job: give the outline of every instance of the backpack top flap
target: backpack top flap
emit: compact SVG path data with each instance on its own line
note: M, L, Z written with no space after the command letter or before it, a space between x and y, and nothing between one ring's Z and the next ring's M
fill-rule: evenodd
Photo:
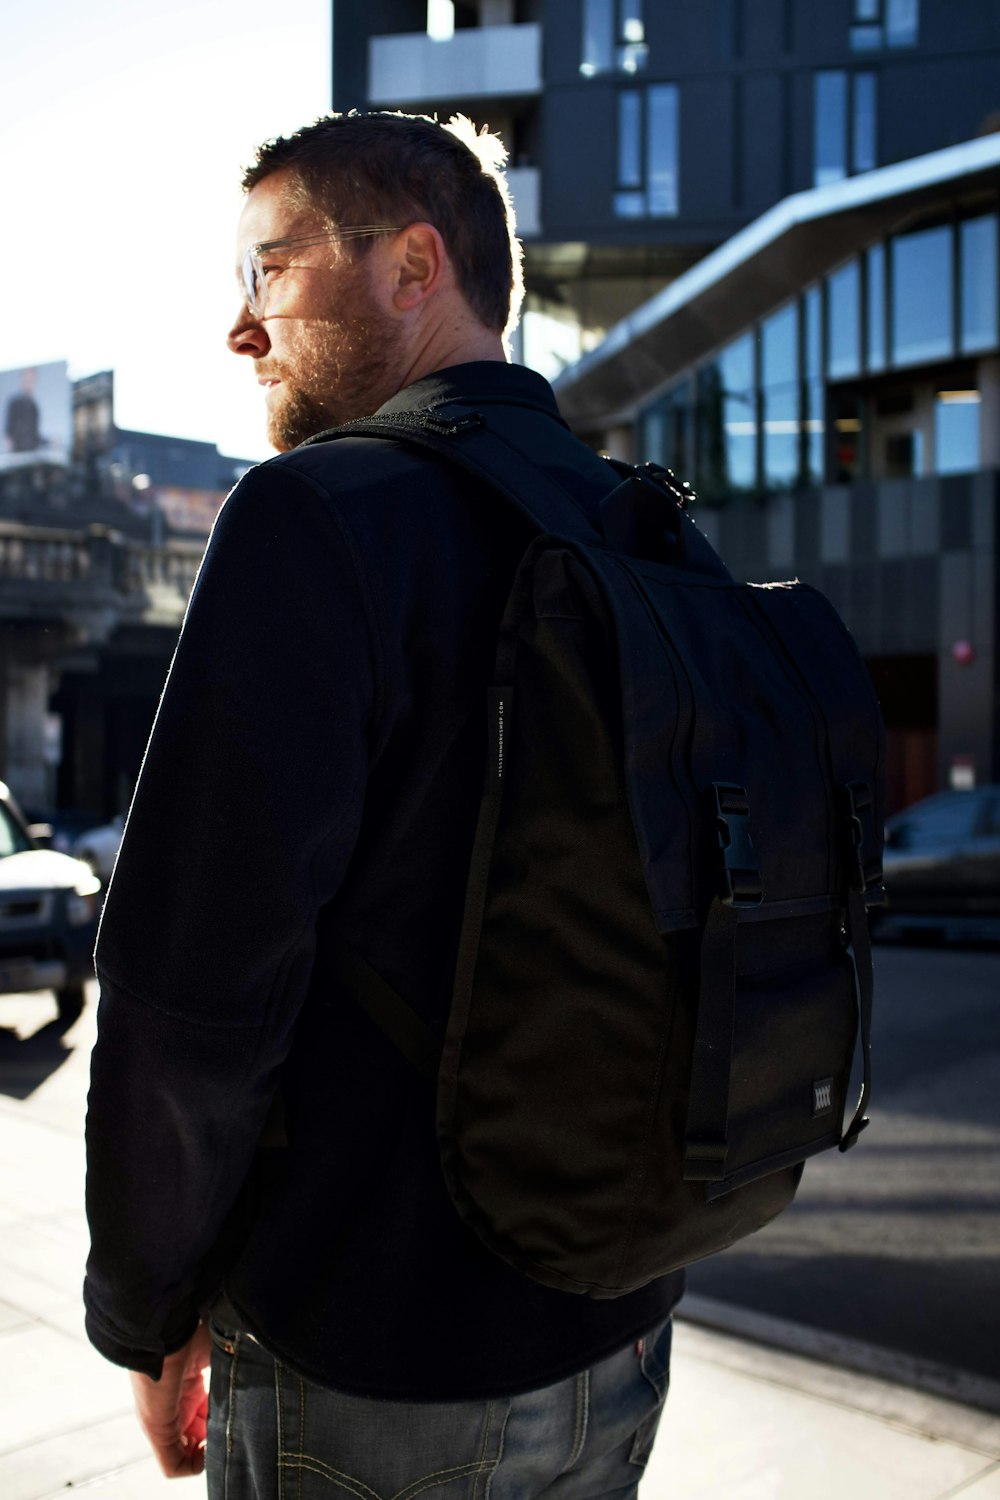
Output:
M882 756L881 720L874 692L849 633L822 596L803 584L763 585L740 584L587 548L589 567L600 576L618 636L623 705L626 788L655 921L661 933L699 924L719 890L727 855L720 847L719 810L712 787L734 784L747 790L749 805L747 826L765 909L787 903L829 906L843 899L847 881L847 829L842 790L855 780L878 786ZM880 805L873 821L881 827Z

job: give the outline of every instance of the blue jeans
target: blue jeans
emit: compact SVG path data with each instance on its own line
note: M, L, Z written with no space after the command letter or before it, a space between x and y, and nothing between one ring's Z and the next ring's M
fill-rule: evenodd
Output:
M644 1337L578 1375L521 1395L476 1401L421 1403L361 1398L314 1385L273 1359L248 1334L211 1325L214 1343L206 1466L209 1500L332 1500L348 1494L360 1500L433 1500L446 1495L448 1500L597 1500L604 1496L634 1497L652 1447L667 1391L672 1324L669 1318Z

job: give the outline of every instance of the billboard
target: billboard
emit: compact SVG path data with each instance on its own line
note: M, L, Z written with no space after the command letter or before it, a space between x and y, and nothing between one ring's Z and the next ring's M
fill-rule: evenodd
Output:
M71 390L66 361L0 371L0 468L11 468L43 461L64 465L68 464L72 439L72 405Z

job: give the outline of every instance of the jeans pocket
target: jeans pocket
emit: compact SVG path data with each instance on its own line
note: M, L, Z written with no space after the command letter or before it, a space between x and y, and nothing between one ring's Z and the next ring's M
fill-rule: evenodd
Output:
M668 1317L663 1323L653 1328L637 1345L639 1374L649 1390L652 1407L637 1427L629 1458L631 1464L644 1468L649 1460L664 1407L668 1389L672 1331L672 1318Z

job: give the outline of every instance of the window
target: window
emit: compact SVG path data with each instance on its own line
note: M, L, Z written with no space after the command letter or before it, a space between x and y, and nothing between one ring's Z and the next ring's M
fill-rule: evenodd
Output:
M859 52L871 52L885 47L894 48L915 46L918 40L919 20L919 0L855 0L852 25L850 29L850 43L852 50Z
M971 353L995 348L1000 340L998 325L998 288L997 215L987 215L962 222L959 229L960 283L960 346L963 353Z
M876 166L876 77L874 73L867 72L855 75L853 79L853 114L852 169L854 173L867 172Z
M882 243L869 248L866 257L867 289L866 319L867 331L866 349L868 370L873 372L886 369L885 312L885 252Z
M679 90L675 84L651 85L646 90L628 89L620 92L618 98L618 189L614 196L614 211L617 217L630 218L674 216L679 212L678 160L679 156Z
M981 396L978 390L941 390L936 395L934 430L935 458L934 469L939 474L973 471L980 467L980 426Z
M727 346L714 361L698 372L698 393L700 429L698 490L708 499L721 499L737 490L755 490L757 481L757 426L754 334L748 333Z
M680 382L665 394L642 418L642 457L670 467L681 479L691 477L692 463L691 442L692 392L691 380L687 379Z
M586 77L617 69L633 74L645 67L648 55L643 14L644 0L583 0L583 32L580 70Z
M949 225L893 238L891 245L892 285L892 357L895 364L911 364L950 356L953 351L952 316L952 232Z
M860 276L858 262L852 261L827 279L827 376L833 380L854 377L860 373Z
M812 287L806 293L803 301L804 415L806 437L804 458L806 483L819 485L825 480L825 389L823 376L822 323L822 294L819 287Z
M29 841L13 818L4 806L0 805L0 858L4 858L10 855L27 851L30 847Z
M848 173L872 170L877 165L877 81L875 73L865 72L851 75L841 70L822 70L814 76L814 185L820 187L843 179Z
M761 328L761 377L763 412L763 469L765 486L770 489L789 488L796 483L799 475L800 415L800 389L798 369L799 320L798 305L792 303L764 322Z
M886 40L889 47L907 47L916 45L918 38L919 16L919 0L885 0Z

